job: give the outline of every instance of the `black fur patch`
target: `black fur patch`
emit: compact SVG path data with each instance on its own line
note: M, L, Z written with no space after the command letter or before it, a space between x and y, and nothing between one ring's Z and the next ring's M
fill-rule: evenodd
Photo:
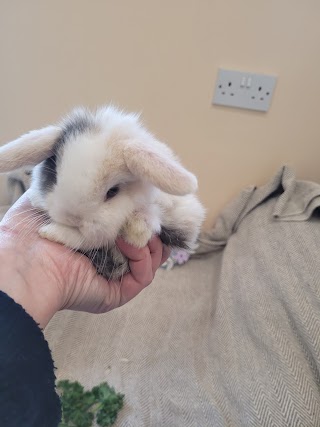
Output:
M110 250L104 248L95 249L88 251L78 251L89 258L91 262L96 269L97 273L101 275L108 280L117 280L130 271L128 261L120 252L116 247Z
M40 190L44 193L51 191L57 181L57 162L59 162L59 155L61 152L63 146L69 138L75 137L93 129L94 127L94 121L91 115L84 111L79 111L65 121L62 127L62 131L60 136L57 140L52 150L53 154L52 156L44 161L41 166L40 177Z
M182 230L175 229L170 229L162 226L161 231L159 236L161 241L166 245L172 248L190 249L186 241L186 237Z
M65 121L62 132L60 140L56 143L60 145L65 143L65 141L71 137L75 137L86 132L94 129L94 121L92 116L88 113L84 111L77 112L67 120Z
M44 161L41 166L40 177L40 190L42 193L46 193L50 191L56 183L56 155L54 155Z

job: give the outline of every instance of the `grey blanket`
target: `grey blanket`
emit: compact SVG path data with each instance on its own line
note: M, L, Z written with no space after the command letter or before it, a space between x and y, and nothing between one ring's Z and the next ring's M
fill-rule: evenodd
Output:
M258 189L253 187L244 191L226 209L219 219L214 229L202 239L198 252L202 253L224 248L217 294L216 307L208 340L211 355L210 370L212 409L212 426L320 426L320 258L320 221L317 209L320 205L320 185L310 182L296 181L293 171L284 167L267 185Z
M125 395L125 406L116 425L123 427L197 427L320 426L320 220L317 209L320 204L320 185L297 181L289 168L283 168L266 186L259 188L252 187L244 191L223 212L212 231L202 238L196 259L170 272L159 271L154 283L134 300L121 309L99 316L80 313L60 313L49 325L46 332L58 369L58 377L76 379L90 387L106 379Z

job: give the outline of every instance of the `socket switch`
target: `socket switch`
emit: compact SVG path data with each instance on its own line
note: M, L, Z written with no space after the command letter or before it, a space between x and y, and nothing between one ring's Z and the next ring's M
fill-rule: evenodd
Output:
M274 76L237 71L231 70L219 69L216 84L215 91L212 103L218 105L242 108L266 112L269 109L277 78Z

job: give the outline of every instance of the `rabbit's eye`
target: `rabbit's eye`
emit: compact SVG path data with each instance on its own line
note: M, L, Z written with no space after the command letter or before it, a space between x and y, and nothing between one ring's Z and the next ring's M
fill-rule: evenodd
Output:
M117 186L113 186L115 187L110 188L107 193L106 196L106 200L108 200L112 198L117 195L119 191L119 187Z

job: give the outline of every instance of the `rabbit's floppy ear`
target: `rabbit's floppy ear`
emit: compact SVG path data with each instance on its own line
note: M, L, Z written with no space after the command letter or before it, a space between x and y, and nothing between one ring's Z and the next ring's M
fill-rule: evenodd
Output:
M152 145L150 146L136 142L130 142L124 149L124 158L128 168L135 175L151 183L164 192L174 195L184 195L194 193L197 189L197 180L195 176L180 165L173 157L169 150L153 149Z
M49 126L41 129L32 131L22 136L17 139L6 144L0 148L0 172L7 172L25 166L33 166L44 160L51 155L53 147L61 133L61 128L57 126Z

